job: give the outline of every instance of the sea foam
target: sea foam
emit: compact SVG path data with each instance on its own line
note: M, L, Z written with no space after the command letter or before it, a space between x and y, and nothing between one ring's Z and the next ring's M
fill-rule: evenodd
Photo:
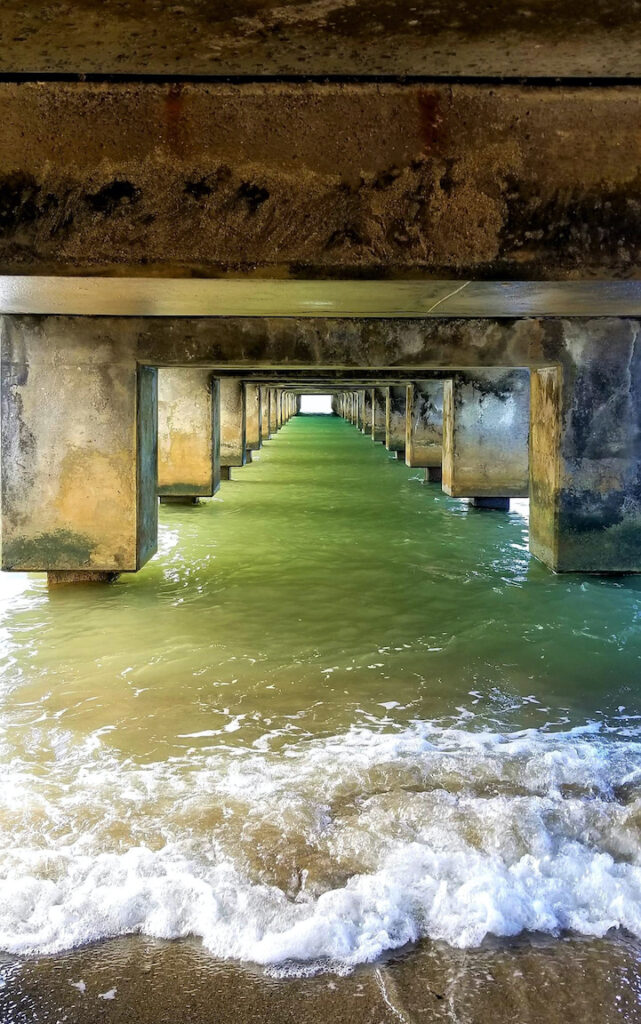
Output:
M133 933L165 938L197 935L215 956L252 961L280 971L345 970L422 938L439 939L458 947L477 946L488 936L513 936L523 931L601 936L616 927L641 936L641 792L638 788L641 753L636 727L621 735L594 724L564 732L533 729L511 734L443 727L424 722L389 733L356 727L342 735L293 743L280 751L222 748L148 766L121 760L103 744L78 759L71 774L69 758L43 778L15 764L0 794L0 948L16 953L50 953L98 939Z

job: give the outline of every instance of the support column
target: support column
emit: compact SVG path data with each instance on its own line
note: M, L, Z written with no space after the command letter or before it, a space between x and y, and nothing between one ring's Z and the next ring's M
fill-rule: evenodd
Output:
M259 450L262 444L262 417L261 388L247 381L244 386L245 390L246 418L246 449L249 451L255 451Z
M372 430L372 389L368 388L363 391L362 433L371 436Z
M270 390L270 437L276 434L279 428L278 415L278 390L272 387Z
M406 386L406 436L405 461L407 466L425 468L425 481L430 482L440 482L442 477L443 437L443 382L435 380L422 380Z
M122 572L138 571L156 551L158 501L156 491L157 427L157 370L138 366L127 345L101 331L98 339L90 335L83 321L50 320L44 329L32 318L17 321L5 318L2 331L2 569L10 571L47 571L51 583L109 581Z
M219 382L212 380L211 370L199 368L158 369L158 492L161 502L188 504L197 503L200 496L212 496L218 490L220 482Z
M260 388L261 416L261 444L264 441L269 439L270 435L269 418L270 414L270 395L271 393L269 388L262 387Z
M560 365L531 372L530 550L556 572L624 573L641 571L641 350L637 336L638 326L631 321L603 319L585 322L564 321L565 341Z
M221 479L231 479L231 468L245 466L247 461L246 444L246 416L245 393L243 381L238 378L220 378L220 453Z
M372 439L376 442L380 442L384 443L386 439L386 408L388 388L375 387L371 390L372 412Z
M443 490L453 497L471 497L479 507L507 508L511 497L528 496L529 370L509 369L479 369L469 372L456 371L451 380L444 381L443 478Z
M396 454L397 459L405 459L406 433L406 399L407 387L404 385L387 387L385 423L385 444L388 450Z
M364 413L365 395L364 389L359 389L357 392L356 415L356 426L359 431L363 432L364 428L365 417Z

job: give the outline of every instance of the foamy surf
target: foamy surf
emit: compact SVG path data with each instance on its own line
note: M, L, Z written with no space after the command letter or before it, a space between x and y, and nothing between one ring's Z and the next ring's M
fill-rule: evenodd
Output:
M95 940L134 933L163 938L198 936L214 956L251 961L277 971L346 970L425 937L460 947L478 946L488 936L513 936L523 931L601 936L618 927L641 937L641 789L637 789L641 764L638 723L620 722L620 731L595 724L562 732L531 729L511 734L446 727L424 722L390 733L355 727L344 735L295 743L280 750L225 748L153 765L120 762L103 739L91 753L68 746L46 775L35 776L15 762L0 793L0 948L18 954L52 953Z

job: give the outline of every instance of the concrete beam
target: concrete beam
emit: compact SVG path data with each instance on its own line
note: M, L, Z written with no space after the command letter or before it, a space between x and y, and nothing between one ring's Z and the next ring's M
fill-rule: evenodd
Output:
M443 384L443 490L451 496L488 499L518 497L527 497L529 492L529 372L525 370L484 369L470 373L457 372ZM504 507L505 502L500 502L497 507Z
M272 271L274 277L400 277L559 280L581 277L620 278L641 277L641 138L638 131L640 88L636 85L586 88L497 84L280 82L262 83L0 82L3 130L0 136L0 195L1 199L0 272L19 274L143 274L151 276L211 276Z
M214 495L220 486L220 461L219 382L212 380L211 371L199 368L158 370L158 493L162 499L195 498Z

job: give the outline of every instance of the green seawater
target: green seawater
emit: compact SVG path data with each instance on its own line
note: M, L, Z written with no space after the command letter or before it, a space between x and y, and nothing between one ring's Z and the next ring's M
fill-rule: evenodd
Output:
M294 417L214 498L194 507L160 506L159 554L140 572L110 585L47 589L44 576L5 575L0 582L0 735L4 780L0 796L0 948L14 954L55 953L99 939L137 933L163 938L194 936L213 957L287 970L343 970L422 940L468 949L516 935L605 937L641 934L641 699L641 580L554 575L528 555L526 503L516 503L510 514L477 510L451 498L338 417Z

